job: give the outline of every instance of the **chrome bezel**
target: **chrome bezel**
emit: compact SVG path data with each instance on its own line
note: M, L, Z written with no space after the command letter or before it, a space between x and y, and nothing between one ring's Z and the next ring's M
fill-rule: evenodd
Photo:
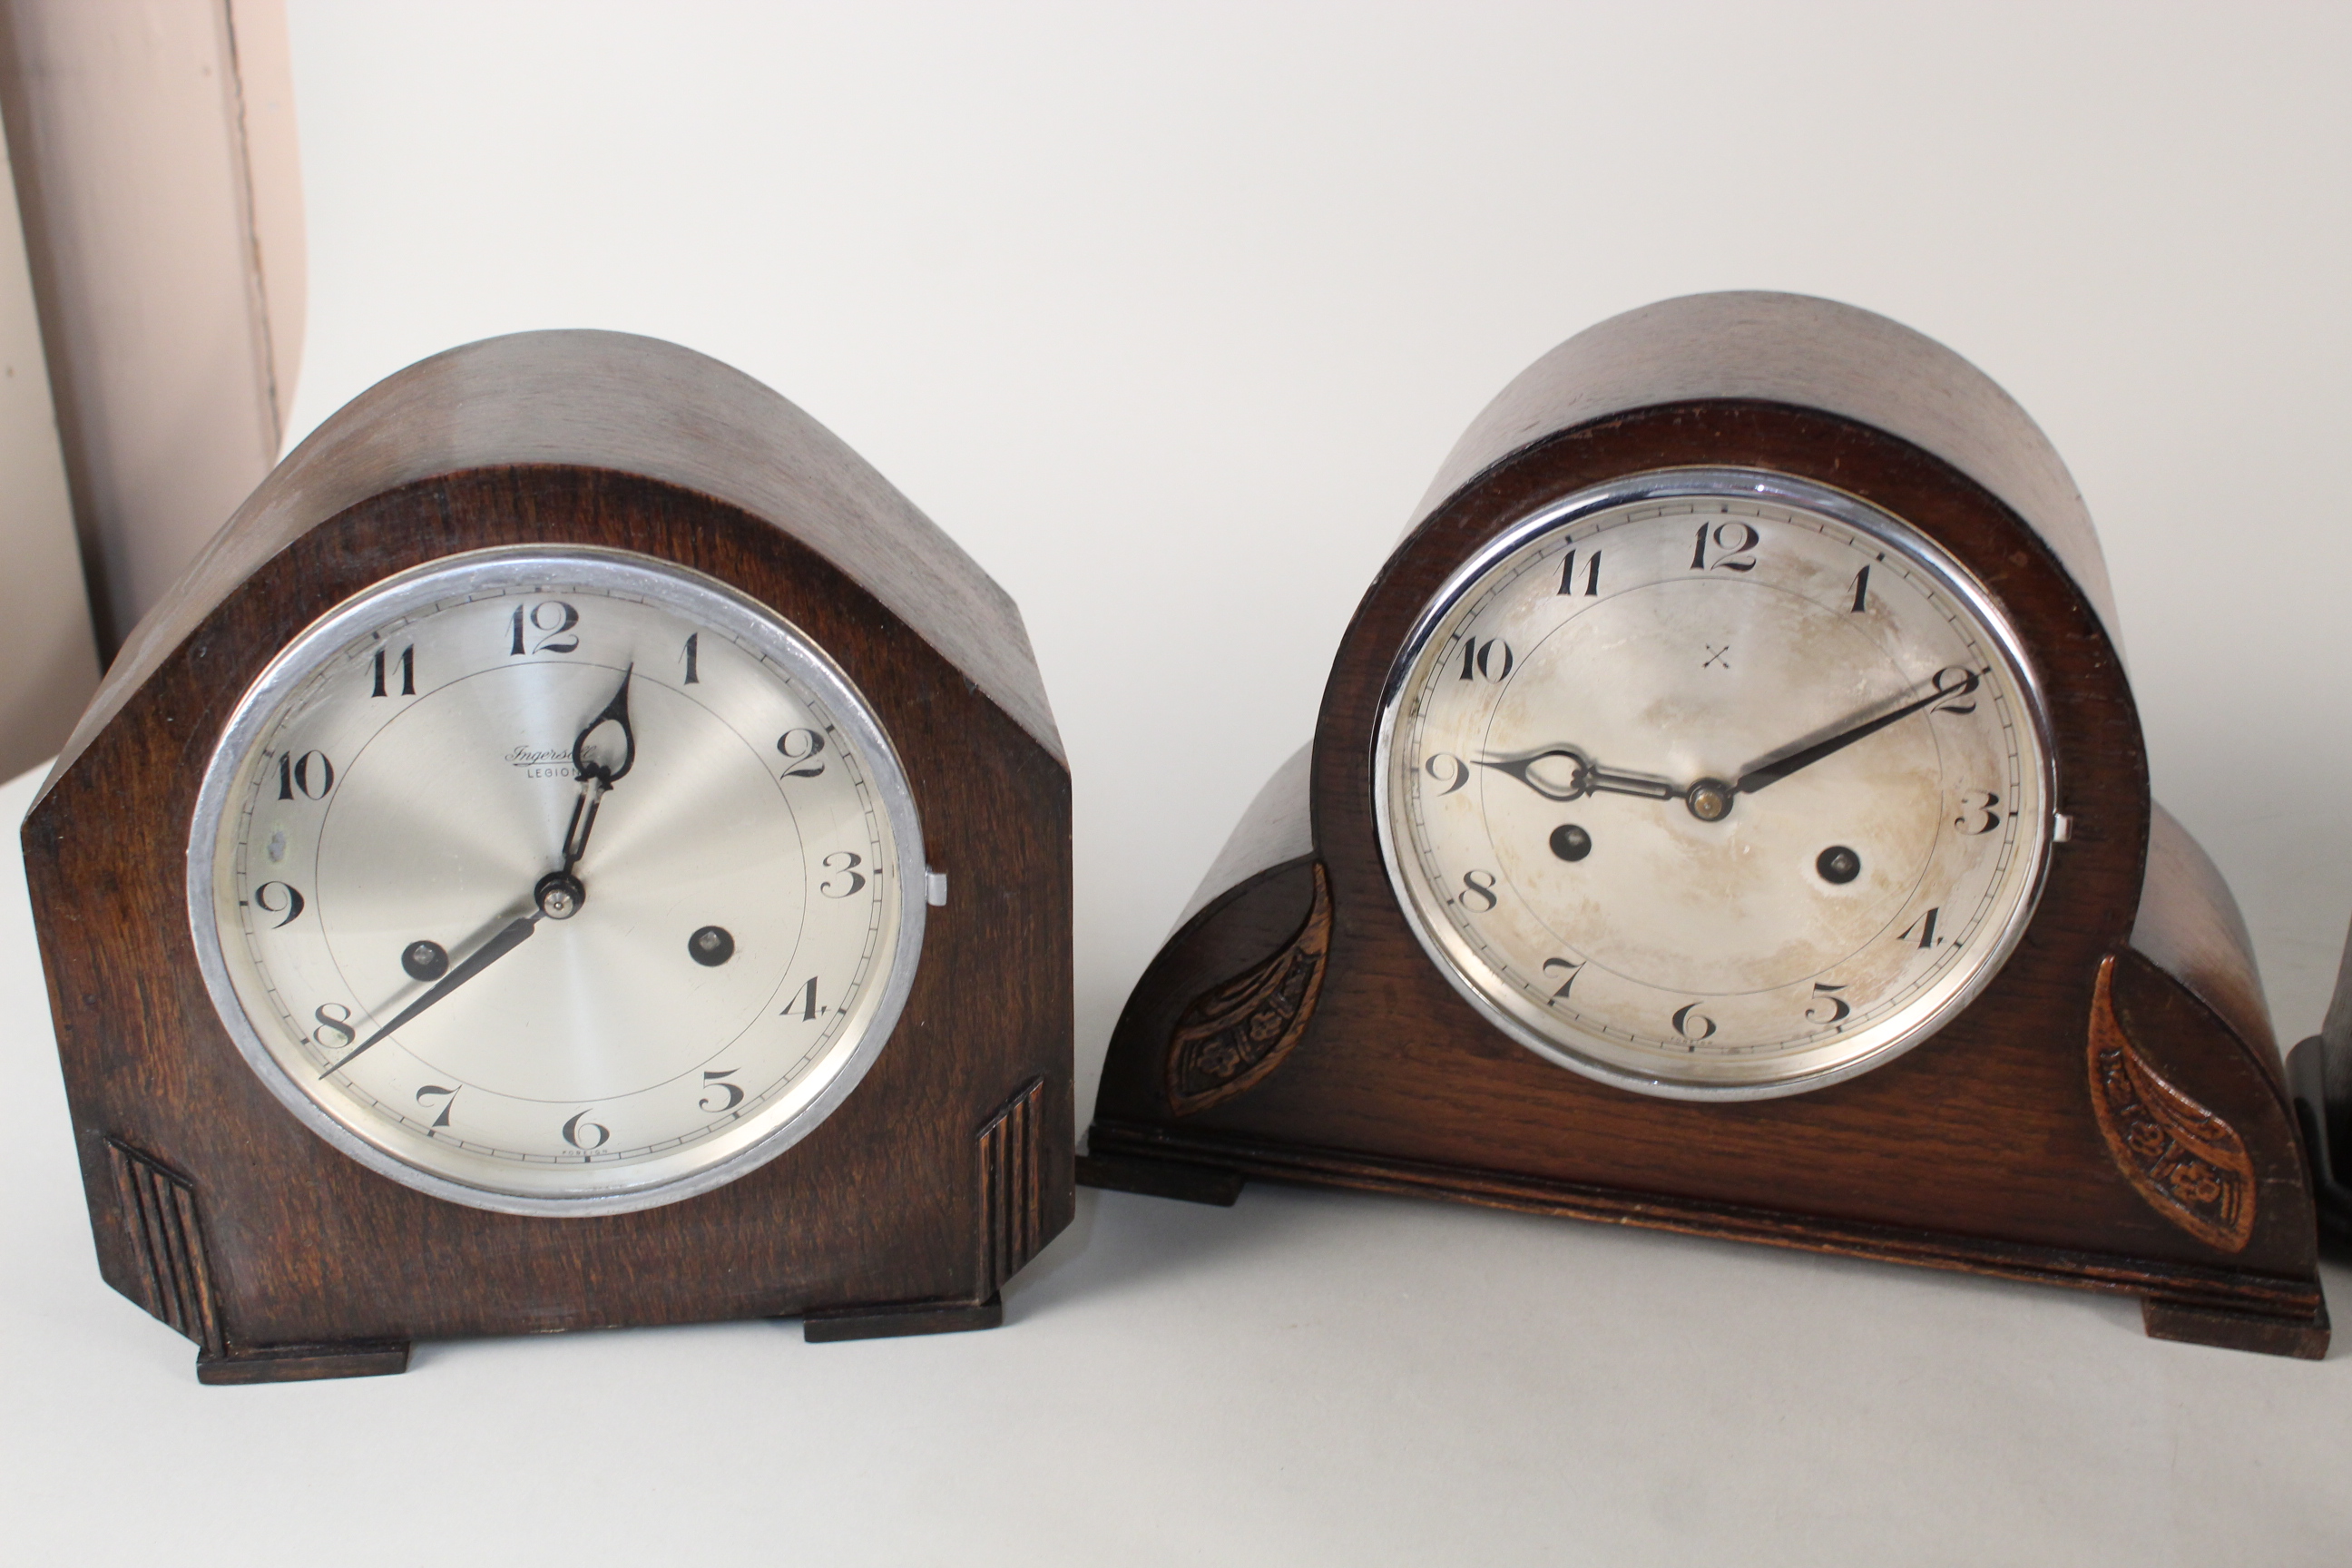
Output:
M1618 1088L1664 1099L1718 1102L1780 1098L1820 1089L1878 1068L1929 1038L1985 990L2022 938L2046 884L2058 800L2055 757L2042 684L2023 643L1998 601L1957 559L1917 529L1857 496L1812 481L1760 469L1696 467L1650 471L1609 481L1539 508L1505 528L1453 572L1417 616L1381 686L1370 781L1382 864L1408 928L1452 987L1505 1035L1559 1066ZM2015 690L2038 754L2042 808L2030 826L2032 864L2025 891L1958 984L1916 1018L1903 1013L1855 1036L1858 1050L1829 1067L1738 1082L1634 1072L1577 1049L1570 1031L1537 1028L1517 994L1498 981L1491 990L1476 977L1486 967L1457 934L1425 917L1399 851L1390 799L1391 752L1405 689L1432 638L1454 610L1495 569L1532 544L1598 513L1633 505L1694 498L1758 500L1817 512L1900 551L1966 607L1994 645Z
M311 1131L362 1166L417 1191L471 1207L514 1215L581 1216L631 1212L678 1202L732 1182L779 1155L818 1127L853 1091L891 1038L919 967L926 917L926 861L918 814L900 759L867 702L844 671L799 627L735 588L692 568L625 551L589 545L496 547L442 558L402 572L347 599L300 632L275 657L242 695L206 763L189 830L185 891L199 968L221 1021L243 1058L271 1094ZM865 1029L837 1044L822 1070L831 1074L824 1086L759 1138L710 1164L646 1184L603 1183L574 1194L522 1193L454 1179L403 1159L390 1139L374 1139L341 1118L295 1079L264 1042L239 998L222 948L215 900L222 825L243 760L283 703L293 698L316 669L378 626L440 601L472 594L529 590L550 583L619 592L683 613L742 638L815 691L853 740L894 836L898 945Z

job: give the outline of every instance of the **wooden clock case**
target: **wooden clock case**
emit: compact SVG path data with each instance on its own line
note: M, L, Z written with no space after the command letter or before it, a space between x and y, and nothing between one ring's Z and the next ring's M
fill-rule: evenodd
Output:
M124 647L26 816L22 841L99 1258L106 1281L199 1343L203 1381L234 1383L401 1371L416 1339L795 1315L811 1341L990 1326L1001 1321L998 1288L1073 1215L1070 796L1066 760L1017 608L967 555L838 439L767 387L707 357L644 337L569 331L499 338L437 355L381 383L327 422L265 480ZM525 542L614 546L702 571L773 608L826 650L866 697L902 759L946 903L930 910L913 989L889 1041L857 1089L817 1129L773 1160L719 1189L642 1212L560 1219L495 1213L433 1198L363 1168L305 1129L275 1100L233 1046L200 977L183 889L197 782L232 708L274 653L333 605L393 573L464 550Z
M1267 785L1128 1003L1111 1042L1080 1179L1093 1184L1226 1203L1251 1176L1411 1194L2139 1294L2150 1334L2303 1356L2324 1354L2328 1325L2315 1264L2313 1204L2290 1102L2242 921L2210 860L2149 796L2146 755L2098 546L2077 490L2047 439L2011 399L1957 354L1883 318L1824 300L1749 292L1673 300L1605 322L1549 353L1503 392L1463 437L1356 614L1337 653L1312 743ZM2057 810L2072 820L2026 935L1985 992L1934 1037L1873 1072L1790 1098L1710 1104L1639 1096L1553 1066L1490 1026L1448 984L1412 936L1385 873L1374 820L1373 742L1383 682L1416 615L1452 572L1511 521L1604 479L1686 466L1752 467L1837 487L1908 521L1971 568L2013 618L2045 687L2056 753Z
M2323 1252L2343 1261L2352 1262L2352 935L2348 938L2335 992L2320 1034L2302 1041L2288 1056L2287 1068L2309 1162Z

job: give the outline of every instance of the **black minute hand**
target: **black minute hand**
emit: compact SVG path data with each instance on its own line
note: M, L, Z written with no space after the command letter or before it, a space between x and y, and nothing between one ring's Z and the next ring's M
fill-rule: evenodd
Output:
M538 910L515 919L382 1027L319 1075L323 1079L348 1066L352 1061L489 967L531 936L543 912Z
M1979 681L1978 674L1955 668L1937 672L1927 694L1896 708L1837 731L1825 738L1750 764L1731 785L1731 794L1751 795L1927 707L1976 690ZM1948 677L1958 677L1956 682L1947 684Z

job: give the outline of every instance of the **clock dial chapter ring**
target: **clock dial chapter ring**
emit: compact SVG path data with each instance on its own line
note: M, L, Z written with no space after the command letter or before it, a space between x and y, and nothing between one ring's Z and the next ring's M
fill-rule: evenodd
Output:
M1372 805L1383 864L1410 930L1454 989L1506 1033L1558 1065L1637 1092L1695 1100L1765 1098L1805 1091L1865 1071L1927 1038L1988 984L2030 921L2045 874L2056 791L2047 720L2032 668L1996 601L1929 538L1856 496L1761 469L1689 468L1632 476L1538 508L1502 529L1451 574L1418 615L1384 681L1375 731Z
M527 546L472 552L405 571L338 606L290 642L240 700L206 767L190 840L188 905L202 973L231 1037L267 1088L313 1131L367 1167L434 1195L502 1213L622 1213L688 1197L743 1175L804 1137L846 1098L885 1046L912 985L925 921L922 837L910 790L889 739L847 676L789 622L716 580L667 562L601 547Z

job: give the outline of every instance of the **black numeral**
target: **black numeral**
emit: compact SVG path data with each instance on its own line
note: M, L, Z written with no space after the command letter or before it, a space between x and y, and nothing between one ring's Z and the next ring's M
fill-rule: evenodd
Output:
M333 786L334 770L325 753L313 750L296 757L289 753L280 753L279 800L293 800L299 796L313 801L322 800Z
M1547 974L1556 971L1564 973L1566 977L1562 984L1553 993L1549 1000L1553 1002L1564 1001L1569 998L1572 987L1582 967L1582 963L1556 957L1545 960L1541 967Z
M1943 940L1936 933L1940 907L1927 910L1923 917L1901 932L1898 940L1916 942L1916 947L1925 950L1939 945Z
M731 1110L744 1101L745 1092L739 1085L722 1080L730 1079L738 1069L705 1070L702 1075L705 1085L723 1091L728 1098L720 1104L713 1106L707 1095L698 1102L699 1108L707 1113L719 1114Z
M825 869L838 872L846 877L847 884L836 890L834 879L830 878L820 883L818 890L825 897L838 899L849 897L860 891L866 884L867 877L856 869L862 863L861 858L854 852L839 851L825 856L821 863Z
M824 737L813 728L797 728L785 731L776 742L776 749L792 765L781 776L788 778L813 778L824 773L825 764L817 759L825 748Z
M698 633L689 635L684 646L684 658L685 673L681 684L698 684Z
M1497 905L1498 900L1495 891L1496 879L1494 873L1481 870L1465 872L1463 891L1457 896L1465 910L1474 910L1477 912L1491 912Z
M1467 764L1458 758L1447 753L1435 753L1424 762L1424 770L1432 778L1446 784L1439 793L1440 796L1456 792L1465 786L1470 774Z
M793 993L780 1016L792 1016L797 1011L800 1017L805 1021L812 1021L818 1016L817 998L818 977L812 976L803 987Z
M1861 614L1867 609L1867 587L1871 569L1867 564L1859 570L1854 580L1854 589L1851 613Z
M267 913L283 915L271 929L281 929L301 915L307 904L302 894L289 884L280 881L264 882L254 890L253 903ZM271 889L283 889L283 904L274 907L268 901Z
M1958 700L1975 693L1980 684L1979 673L1958 667L1948 667L1937 671L1933 679L1933 688L1941 700L1929 711L1936 713L1969 714L1977 710L1975 702Z
M397 661L400 684L399 696L414 696L415 692L414 682L414 648L412 645L403 648ZM373 658L373 686L371 697L380 698L387 696L387 648L378 647Z
M1696 530L1691 570L1724 569L1738 572L1752 571L1757 563L1751 552L1760 544L1760 532L1751 524L1737 520L1710 524L1702 521ZM1717 552L1714 559L1707 558L1711 544Z
M1990 833L1998 827L2002 815L1997 809L2001 798L1996 792L1970 791L1962 793L1960 803L1963 814L1953 820L1956 827L1962 835L1978 836Z
M455 1100L462 1087L425 1085L415 1091L415 1100L421 1106L425 1106L428 1096L446 1096L441 1104L437 1115L430 1125L432 1129L444 1129L449 1126L451 1114Z
M580 615L573 605L561 601L543 601L530 607L518 604L510 618L511 637L509 657L544 652L566 654L576 651L580 642L573 629L580 624Z
M566 1121L562 1130L562 1136L566 1143L583 1152L592 1152L604 1146L610 1139L610 1130L604 1125L584 1121L590 1111L583 1110Z
M1711 1018L1696 1011L1702 1005L1696 1002L1684 1005L1673 1015L1672 1025L1677 1033L1686 1039L1695 1042L1705 1040L1717 1032L1717 1023Z
M1494 637L1482 642L1473 637L1463 643L1463 661L1459 679L1466 682L1479 677L1496 681L1507 679L1513 667L1514 654L1507 642Z
M319 1026L310 1037L314 1043L331 1053L339 1052L352 1044L356 1038L356 1030L350 1025L351 1010L341 1004L331 1003L321 1005L314 1010L314 1019ZM335 1043L330 1045L328 1036L335 1037Z
M1572 547L1565 553L1559 594L1564 595L1576 594L1574 583L1578 552ZM1583 593L1583 596L1597 596L1599 574L1602 552L1597 549L1592 552L1589 560Z
M1809 1005L1804 1016L1810 1020L1822 1025L1837 1025L1850 1016L1853 1010L1850 1004L1834 994L1845 989L1843 985L1815 982L1813 988L1814 997L1827 1000L1834 1010L1827 1018L1818 1017L1813 1006Z

